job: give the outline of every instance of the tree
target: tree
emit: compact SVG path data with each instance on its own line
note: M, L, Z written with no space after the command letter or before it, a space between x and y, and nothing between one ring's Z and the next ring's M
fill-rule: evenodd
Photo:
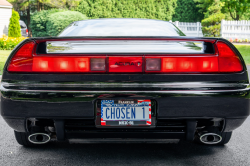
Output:
M225 13L230 13L230 16L235 20L239 20L250 7L250 0L221 0L221 2L223 2L222 12Z
M196 3L192 0L177 0L177 6L175 10L175 14L173 16L173 21L188 22L199 22L204 18L204 14L199 12L198 13L199 8L195 6L198 4Z
M37 11L41 11L41 9L42 5L46 5L50 6L54 8L70 8L74 6L78 6L80 1L81 0L7 0L15 7L13 8L22 9L26 10L27 16L27 26L29 30L29 35L31 35L30 24L30 6L37 6Z
M21 31L19 21L20 17L18 13L19 12L17 12L13 10L12 11L12 17L11 15L8 31L8 36L11 37L21 37Z
M249 14L250 2L250 0L220 0L219 5L220 3L221 8L221 12L224 13L230 20L230 18L234 20L247 19ZM197 7L200 8L199 11L201 13L206 13L208 8L209 7L213 4L215 0L193 0L198 3Z
M220 0L214 0L214 1L210 7L208 8L206 13L205 14L205 19L201 21L202 27L202 31L204 36L207 37L220 37L221 21L221 20L225 18L225 15L222 13L221 12L222 4L221 6Z
M78 11L90 18L147 18L154 19L167 20L171 20L173 15L175 11L176 5L177 0L156 0L158 1L152 0L82 0L80 4L76 9Z
M208 7L212 5L214 1L215 0L194 0L194 3L195 1L197 5L196 6L200 9L198 11L203 14L205 14L207 11Z

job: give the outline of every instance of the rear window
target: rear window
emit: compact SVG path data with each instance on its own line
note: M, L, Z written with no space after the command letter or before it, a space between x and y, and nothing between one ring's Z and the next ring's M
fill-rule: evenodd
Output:
M156 20L142 19L93 19L95 20L79 21L75 22L71 24L65 29L63 31L59 36L185 36L185 34L174 25L172 23L165 21Z
M22 21L19 21L21 29L22 28L26 28L26 24Z

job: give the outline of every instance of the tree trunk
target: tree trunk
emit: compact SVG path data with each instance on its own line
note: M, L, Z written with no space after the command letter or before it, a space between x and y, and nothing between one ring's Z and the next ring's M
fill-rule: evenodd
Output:
M39 11L40 13L42 5L39 0L37 2L37 11Z
M28 36L31 37L32 35L30 27L30 8L28 5L27 10L27 22L28 34L29 32Z
M236 19L234 19L238 21L240 17L239 14L236 13Z

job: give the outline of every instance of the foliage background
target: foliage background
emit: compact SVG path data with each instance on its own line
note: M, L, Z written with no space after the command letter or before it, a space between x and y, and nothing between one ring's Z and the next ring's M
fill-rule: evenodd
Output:
M30 26L32 30L32 36L35 37L42 37L49 36L46 29L47 29L47 24L49 17L49 15L57 12L62 12L67 10L59 9L52 9L50 10L44 10L39 12L35 12L31 17L31 21Z
M151 19L168 20L166 21L172 20L172 16L175 12L175 9L177 5L177 0L83 0L80 4L75 10L76 10L82 13L91 19L96 18L147 18Z
M198 4L193 1L195 0L178 0L177 2L177 6L175 10L175 15L174 13L172 21L187 22L199 22L204 18L204 14L199 12L199 8L196 5Z
M54 13L49 15L48 20L46 25L46 29L47 35L52 36L56 36L65 28L71 23L75 21L84 20L88 19L87 18L87 17L79 12L73 11L63 11L65 12L60 12Z
M63 9L54 9L50 10L42 10L44 11L34 13L31 17L31 22L32 36L35 37L36 37L57 36L59 33L71 23L75 21L88 19L87 18L87 17L79 12L74 11L70 11Z

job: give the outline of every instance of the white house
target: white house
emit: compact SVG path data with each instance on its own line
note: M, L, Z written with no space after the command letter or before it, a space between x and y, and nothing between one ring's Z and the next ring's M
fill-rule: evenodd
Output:
M5 0L0 0L0 38L1 38L3 34L8 35L8 29L9 23L12 13L12 6L13 8L12 4L11 4Z

